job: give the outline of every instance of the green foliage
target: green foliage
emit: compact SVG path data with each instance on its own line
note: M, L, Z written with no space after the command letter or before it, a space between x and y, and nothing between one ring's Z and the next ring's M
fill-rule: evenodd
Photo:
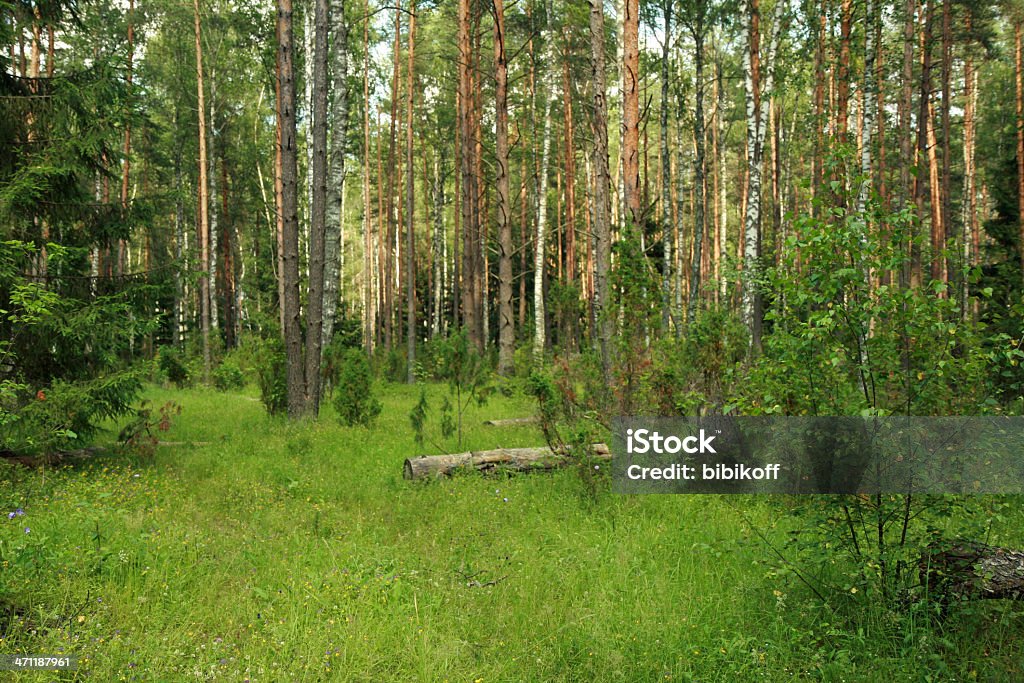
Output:
M181 406L170 400L160 407L155 416L149 400L143 400L139 408L135 410L134 418L125 425L118 436L118 440L126 451L142 457L152 458L159 443L158 432L166 432L171 428L172 418L181 414L182 410Z
M121 356L133 338L153 329L153 323L132 302L139 290L130 287L117 294L81 299L61 292L59 278L49 281L25 276L42 255L33 245L19 241L6 241L0 250L0 340L0 426L0 450L38 454L82 446L98 431L100 421L125 415L141 389L140 370L124 370ZM51 266L55 269L77 251L50 244Z
M283 414L287 408L287 374L286 357L282 342L278 337L271 337L262 342L256 355L256 376L260 391L261 401L268 413L272 415Z
M173 346L163 346L158 350L157 359L158 367L166 379L180 389L192 385L192 376L184 361L181 351Z
M412 427L416 444L422 448L425 440L424 431L426 421L428 406L425 388L421 388L419 400L410 413L410 423Z
M871 414L974 414L988 410L991 386L987 378L989 358L976 325L962 318L960 301L939 281L920 287L901 286L898 279L909 259L908 245L921 239L910 210L887 213L872 199L863 214L841 208L828 211L823 218L799 216L785 246L780 265L767 274L775 303L765 316L771 328L764 340L764 360L755 364L738 406L746 413L823 414L840 415ZM892 273L892 281L873 286L871 279Z
M373 423L382 410L382 405L373 392L373 378L370 364L364 352L359 349L350 348L344 354L338 377L338 390L334 396L334 405L341 423L347 426L368 426Z
M15 410L8 414L9 425L0 435L0 449L18 453L48 454L55 451L81 447L98 431L100 422L127 414L142 388L137 372L122 372L93 380L70 382L59 380L33 394L25 392L18 396Z
M244 374L235 362L228 360L224 360L212 373L212 379L215 388L222 391L238 390L244 388L246 383Z

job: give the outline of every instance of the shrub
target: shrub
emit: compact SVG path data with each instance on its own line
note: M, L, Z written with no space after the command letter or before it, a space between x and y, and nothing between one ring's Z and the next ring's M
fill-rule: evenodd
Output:
M246 383L244 372L232 361L226 360L212 372L212 377L215 388L222 391L227 391L235 389L243 389Z
M176 387L181 388L189 386L192 382L192 378L180 351L176 347L170 346L164 346L159 348L158 357L158 365L161 372L169 382L173 383Z
M277 337L263 341L256 356L256 374L261 396L261 401L269 414L274 415L285 412L287 408L287 377L286 358L282 343Z
M334 396L334 405L338 413L339 420L346 426L364 425L369 426L381 412L382 406L380 402L373 394L373 379L369 361L360 349L348 349L343 356L338 375L338 390Z

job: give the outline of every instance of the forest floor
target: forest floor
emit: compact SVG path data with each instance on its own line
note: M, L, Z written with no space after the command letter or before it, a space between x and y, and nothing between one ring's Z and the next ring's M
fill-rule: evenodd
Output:
M381 394L385 409L372 429L340 427L328 404L319 423L292 424L266 416L252 388L243 393L149 388L146 396L156 408L171 400L184 408L160 439L186 444L162 447L151 458L112 456L47 471L7 467L1 474L0 554L0 654L76 654L78 672L10 673L11 680L440 681L1024 681L1024 607L1000 601L950 613L941 625L872 608L836 612L817 606L750 527L782 543L786 520L780 505L763 498L592 494L574 470L508 477L462 476L443 481L411 482L401 479L404 457L437 449L415 445L408 416L420 389L388 385ZM463 450L544 443L536 427L485 427L483 420L531 415L528 399L499 397L468 409ZM443 386L429 386L434 433ZM1018 514L1007 528L1024 527Z

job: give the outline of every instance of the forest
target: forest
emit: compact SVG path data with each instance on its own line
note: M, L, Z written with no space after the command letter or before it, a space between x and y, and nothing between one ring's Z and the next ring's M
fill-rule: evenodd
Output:
M1017 0L430 0L150 0L0 0L0 512L0 671L6 655L73 655L65 680L986 680L1024 680L1024 542L1019 481L1001 495L641 496L613 494L607 459L613 420L624 416L1007 417L1024 415L1024 9Z

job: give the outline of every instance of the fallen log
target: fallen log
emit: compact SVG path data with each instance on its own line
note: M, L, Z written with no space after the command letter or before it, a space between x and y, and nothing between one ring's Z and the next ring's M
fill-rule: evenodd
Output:
M1024 552L972 542L958 542L952 545L933 544L920 561L920 576L922 584L930 587L931 594L937 594L942 601L950 598L963 599L1024 599Z
M0 451L0 458L28 468L34 468L42 466L54 466L70 460L80 460L96 456L104 453L106 449L96 446L85 447L85 448L67 451L59 451L38 455L19 454L11 451Z
M515 418L507 419L489 420L483 421L485 426L505 427L512 426L519 426L538 423L539 419L534 415L533 417Z
M571 459L564 453L556 452L548 447L506 448L446 455L421 456L404 460L403 477L410 480L432 477L449 476L455 471L461 468L485 472L496 470L519 471L548 470L560 468L570 463ZM591 453L596 459L611 460L611 454L606 444L593 444Z

